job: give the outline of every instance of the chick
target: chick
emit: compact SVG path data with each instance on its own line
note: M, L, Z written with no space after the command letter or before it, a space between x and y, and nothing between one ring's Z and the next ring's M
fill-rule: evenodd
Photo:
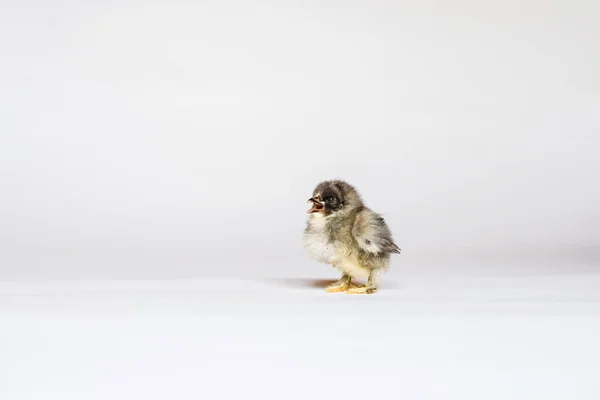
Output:
M303 237L303 244L306 251L317 261L330 264L342 273L342 279L327 287L327 292L344 292L354 294L370 294L378 291L380 273L388 269L391 253L400 254L400 248L394 243L391 232L383 218L365 206L357 190L351 185L341 180L331 180L319 183L308 201L312 203L312 208L307 211L309 215ZM356 285L351 281L355 278L368 280L365 285Z

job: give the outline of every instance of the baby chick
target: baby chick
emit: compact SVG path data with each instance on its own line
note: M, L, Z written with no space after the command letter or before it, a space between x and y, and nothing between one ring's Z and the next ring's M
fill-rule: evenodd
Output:
M388 269L391 252L400 254L400 248L394 243L391 232L383 218L365 206L357 190L349 184L340 180L323 181L316 186L312 196L308 201L312 203L303 238L304 249L317 261L330 264L343 273L340 280L327 287L327 292L344 292L354 294L372 294L379 288L379 273ZM352 283L352 278L367 279L366 285L356 285Z

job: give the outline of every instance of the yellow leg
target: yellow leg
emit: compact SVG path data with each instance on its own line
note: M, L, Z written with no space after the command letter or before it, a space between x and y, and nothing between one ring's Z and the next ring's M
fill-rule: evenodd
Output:
M351 279L351 277L347 275L343 275L341 279L338 281L328 286L327 286L326 290L328 293L345 292L352 288L356 288L356 285L352 284Z
M359 285L361 286L352 285L353 287L348 288L345 292L348 294L373 294L378 290L378 286L376 282L374 272L371 272L369 276L368 281L366 285Z

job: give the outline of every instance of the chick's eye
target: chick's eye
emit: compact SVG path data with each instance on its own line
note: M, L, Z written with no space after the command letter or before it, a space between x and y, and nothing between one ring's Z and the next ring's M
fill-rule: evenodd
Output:
M334 202L334 198L330 196L325 198L326 203L332 203Z

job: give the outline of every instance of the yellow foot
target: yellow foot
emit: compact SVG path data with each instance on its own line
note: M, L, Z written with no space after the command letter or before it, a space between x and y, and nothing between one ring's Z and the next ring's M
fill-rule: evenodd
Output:
M337 282L330 285L326 287L326 292L331 293L342 292L346 292L351 289L357 287L357 286L351 283L345 282Z
M376 287L363 285L364 286L354 286L344 291L348 294L372 294L376 292L377 288Z

